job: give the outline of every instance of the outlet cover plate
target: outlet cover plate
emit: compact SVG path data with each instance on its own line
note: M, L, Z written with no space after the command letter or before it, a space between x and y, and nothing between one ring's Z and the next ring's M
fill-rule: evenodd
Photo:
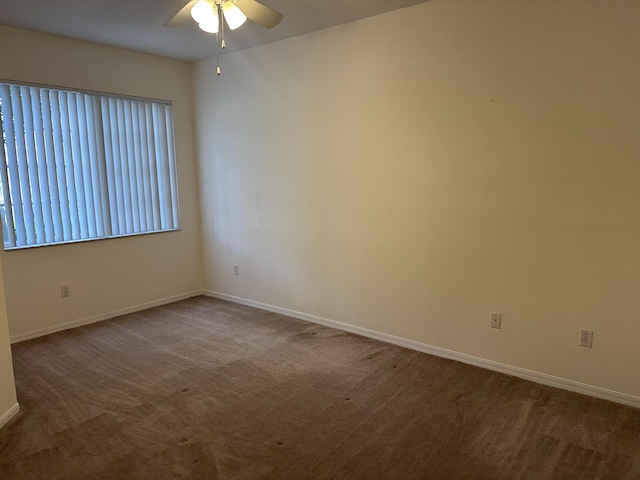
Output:
M593 338L593 331L589 330L582 329L580 333L580 338L579 345L585 347L592 348Z

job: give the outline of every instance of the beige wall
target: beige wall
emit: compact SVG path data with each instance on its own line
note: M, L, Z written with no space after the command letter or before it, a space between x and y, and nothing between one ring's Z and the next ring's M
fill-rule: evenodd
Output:
M5 299L2 274L0 270L0 420L7 420L7 414L15 407L17 402L12 361L9 337L9 333L5 303Z
M12 336L53 328L59 325L85 319L184 294L201 288L199 217L197 200L192 105L191 74L189 64L92 44L0 26L0 78L169 100L173 101L180 198L181 231L166 233L6 252L2 254L10 332ZM62 284L70 284L72 296L64 299L59 296Z
M214 59L198 63L194 70L206 289L387 333L479 357L639 397L640 281L640 63L640 3L623 1L433 0L418 6L219 58L224 74L217 79ZM595 330L593 349L577 346L581 327ZM498 331L488 328L490 311L503 313L503 329ZM240 265L240 276L234 276L232 264Z

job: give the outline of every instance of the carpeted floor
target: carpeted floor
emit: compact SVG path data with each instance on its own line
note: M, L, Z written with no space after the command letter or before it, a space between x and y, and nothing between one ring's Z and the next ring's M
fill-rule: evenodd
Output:
M17 419L0 432L0 479L72 479L470 479L593 479L640 480L640 410L531 383L515 378L248 307L199 296L192 299L14 345L13 350L18 394L22 409Z

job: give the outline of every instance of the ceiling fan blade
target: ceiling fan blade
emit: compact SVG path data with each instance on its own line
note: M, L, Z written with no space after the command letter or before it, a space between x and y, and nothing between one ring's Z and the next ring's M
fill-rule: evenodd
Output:
M189 0L179 11L166 22L165 22L164 26L169 27L176 27L181 26L187 23L191 20L191 16L190 12L192 8L198 0Z
M276 11L262 4L255 0L235 0L234 2L239 9L244 13L247 18L267 28L271 28L277 25L282 20L283 15Z

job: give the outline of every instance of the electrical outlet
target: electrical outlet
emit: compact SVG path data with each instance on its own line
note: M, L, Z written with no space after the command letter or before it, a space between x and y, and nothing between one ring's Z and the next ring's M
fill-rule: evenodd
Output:
M62 285L60 288L61 297L70 297L71 294L70 287L69 285Z
M586 330L582 329L580 333L580 338L579 345L582 346L591 348L592 347L593 337L593 331L589 330Z
M499 313L492 313L490 314L491 318L491 328L500 329L501 327L501 314Z
M233 268L234 275L239 275L239 267L238 265L234 265Z

